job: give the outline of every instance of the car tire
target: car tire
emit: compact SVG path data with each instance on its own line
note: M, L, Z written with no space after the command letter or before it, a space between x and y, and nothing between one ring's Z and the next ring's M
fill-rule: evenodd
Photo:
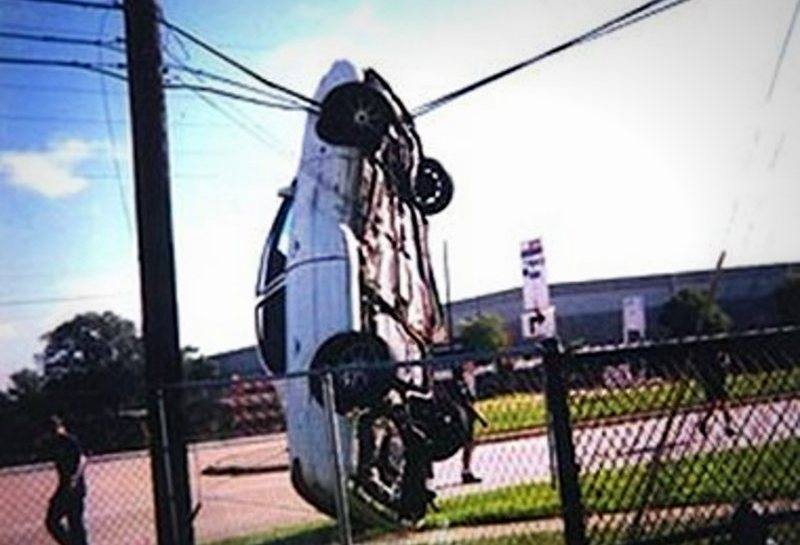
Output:
M327 370L346 365L356 365L358 369L332 373L333 377L336 413L345 414L357 408L364 408L375 406L388 391L394 378L394 368L387 345L384 341L372 334L357 332L339 333L325 341L318 349L311 364L310 390L313 397L319 404L324 405L322 386L323 374Z
M421 161L412 189L414 204L426 215L431 215L441 212L448 206L452 199L454 189L451 177L437 160L427 157Z
M350 82L336 87L329 92L323 100L316 126L316 131L319 137L330 144L357 148L367 154L372 154L379 148L393 118L392 107L382 93L366 84L357 82Z

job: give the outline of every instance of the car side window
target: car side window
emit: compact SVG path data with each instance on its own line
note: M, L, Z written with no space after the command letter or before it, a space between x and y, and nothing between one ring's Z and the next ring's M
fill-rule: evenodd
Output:
M289 248L289 241L293 219L292 206L292 198L286 197L281 204L263 250L256 291L258 295L264 295L270 283L284 272Z

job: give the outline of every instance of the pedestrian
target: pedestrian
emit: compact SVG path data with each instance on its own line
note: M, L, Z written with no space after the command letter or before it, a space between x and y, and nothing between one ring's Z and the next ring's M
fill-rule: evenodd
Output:
M712 349L701 351L699 361L696 365L696 377L704 393L707 405L706 411L698 425L699 431L704 437L708 436L707 424L716 411L721 411L724 421L724 434L729 437L736 435L732 425L732 417L726 405L729 397L726 385L727 368L729 364L729 357L724 351Z
M483 480L474 474L471 469L472 456L474 449L474 423L478 416L473 406L477 398L476 379L475 374L476 368L475 363L471 361L467 361L455 370L455 379L460 399L466 408L468 430L467 439L462 450L462 469L461 476L463 484L472 484L481 482Z
M46 528L59 545L87 545L87 537L84 521L84 504L86 493L85 473L86 459L75 436L69 433L62 419L58 416L52 416L49 423L52 435L49 444L49 459L54 462L58 477L57 487L49 501L46 517Z

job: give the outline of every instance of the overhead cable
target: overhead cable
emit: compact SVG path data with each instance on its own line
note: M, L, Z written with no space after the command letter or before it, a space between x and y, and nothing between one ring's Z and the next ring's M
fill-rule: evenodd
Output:
M123 81L127 80L126 76L119 72L115 72L114 69L123 70L125 65L121 63L108 63L104 65L82 61L74 60L52 59L21 57L10 57L0 56L0 64L22 65L29 66L42 66L67 68L83 70L101 74Z
M103 2L87 0L16 0L14 1L41 4L47 4L86 8L97 9L117 10L122 9L122 4L117 2Z
M524 60L426 103L412 110L412 117L421 116L445 104L477 89L578 45L601 36L609 34L655 14L683 3L688 0L651 0L586 32L546 51Z
M115 38L111 40L94 39L78 38L66 36L47 35L18 32L0 31L0 38L48 43L59 43L73 45L83 45L99 47L109 49L120 52L124 50L121 44L125 41L121 38Z
M272 100L281 101L289 106L293 106L302 108L302 104L295 100L276 93L272 92L250 85L238 81L218 74L201 69L191 67L176 61L176 64L166 64L167 70L175 70L184 72L200 78L205 78L236 87L264 96Z
M25 299L0 300L0 307L10 307L57 303L66 302L76 302L90 300L110 298L118 297L123 295L127 295L131 292L115 292L117 293L97 294L92 294L63 297L49 297Z
M166 82L163 88L173 90L187 90L208 93L261 106L290 111L306 111L310 113L315 113L318 111L307 106L288 104L281 102L269 101L232 92L207 85L198 85L179 82Z
M245 117L241 115L239 111L230 104L230 108L226 108L219 104L208 95L195 90L194 95L201 100L218 113L223 116L243 131L260 142L269 146L278 147L271 136L265 131L261 125L252 126ZM170 50L169 46L165 44L163 49L166 55L184 70L189 68L174 54ZM205 71L191 69L188 73L199 82L203 83L208 76L205 75ZM180 36L169 34L174 37L179 46L188 59L189 54L183 45ZM180 75L174 75L175 79L180 83L185 83ZM269 92L261 90L264 94Z
M198 46L227 63L267 86L284 93L309 105L317 108L320 106L319 102L273 81L269 80L243 64L217 49L188 31L168 21L162 17L160 23L173 32Z
M111 110L106 79L105 75L100 75L99 84L102 95L103 112L114 171L120 205L124 216L130 254L135 257L134 247L135 243L133 214L130 209L121 167L120 160L117 154L117 142L111 116ZM105 11L100 19L100 25L98 31L98 39L105 35L106 27L110 13ZM103 48L97 48L97 63L105 63Z
M798 0L795 7L789 26L783 40L781 48L766 96L764 101L768 102L771 100L786 52L800 11L800 0Z

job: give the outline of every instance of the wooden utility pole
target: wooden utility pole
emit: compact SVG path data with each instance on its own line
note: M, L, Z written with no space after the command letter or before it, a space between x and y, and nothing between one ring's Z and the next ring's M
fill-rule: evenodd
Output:
M159 545L190 545L194 543L190 514L190 498L185 441L181 418L181 393L174 385L182 381L182 365L178 334L166 126L166 117L157 6L154 0L125 0L124 5L130 111L135 175L135 188L143 331L146 366L148 422L151 438L150 452L153 478L156 524Z

